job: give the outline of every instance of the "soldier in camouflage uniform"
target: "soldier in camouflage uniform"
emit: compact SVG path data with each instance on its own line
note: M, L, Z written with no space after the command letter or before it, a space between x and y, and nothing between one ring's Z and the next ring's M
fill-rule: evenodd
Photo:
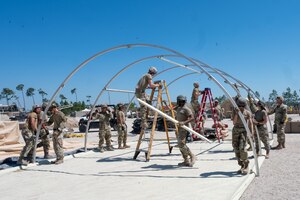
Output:
M177 105L175 109L176 111L176 119L177 119L179 123L178 124L179 127L177 139L179 148L181 153L184 160L184 162L180 163L178 163L178 166L187 166L191 167L194 165L196 158L194 154L191 151L186 144L186 139L188 132L180 126L186 125L194 120L194 116L192 111L186 104L186 97L179 95L177 98ZM187 158L190 157L190 159Z
M248 97L250 104L250 108L252 112L253 114L254 112L253 124L256 125L260 140L263 142L266 152L266 156L264 156L268 159L269 158L270 146L268 139L268 131L266 126L267 120L267 111L266 111L264 103L260 101L258 101L256 106L249 95ZM259 152L258 137L256 133L256 129L254 129L254 137L256 145L256 153L258 154Z
M103 104L101 107L101 112L98 113L96 118L99 119L99 150L101 153L104 152L104 146L103 148L104 140L106 141L106 150L111 151L113 151L113 148L111 144L111 133L110 120L113 116L111 112L106 104Z
M117 118L118 136L118 149L123 149L131 147L125 143L127 143L127 127L125 121L126 120L124 110L124 105L120 103L121 104L118 104ZM123 143L123 147L122 145Z
M144 101L147 101L147 95L145 91L148 87L148 86L153 89L159 86L159 84L153 84L152 80L152 76L153 76L157 73L157 69L154 67L150 67L148 73L142 76L138 82L136 86L135 93L136 98L138 98ZM140 103L140 110L141 124L142 128L147 128L148 126L146 117L147 109L144 105Z
M194 82L193 84L194 88L192 92L191 100L191 104L194 112L194 116L196 116L199 110L199 107L200 105L198 100L200 95L204 92L202 91L200 91L199 88L199 84L198 82Z
M247 137L247 133L246 128L245 128L243 123L238 114L238 110L237 109L234 113L233 120L233 124L234 126L232 130L232 145L234 149L235 154L238 161L238 163L241 167L241 169L237 171L239 172L237 173L241 173L244 175L248 173L248 168L249 162L248 157L248 153L246 149L247 141L246 143ZM239 97L236 102L237 102L238 108L244 117L245 121L248 122L248 126L252 128L252 119L250 111L249 111L245 109L246 105L247 104L246 99Z
M44 157L45 159L49 159L50 158L49 153L50 145L50 141L48 137L49 133L49 130L47 128L45 123L48 121L47 115L44 116L45 118L43 119L44 111L47 105L43 103L42 110L39 115L39 123L43 123L42 124L39 136L40 136L41 141L37 146L37 147L41 147L42 145L44 153Z
M278 145L272 149L276 149L278 150L284 148L285 148L285 128L287 120L287 105L283 104L284 99L282 96L278 96L276 99L276 103L277 105L274 109L267 113L270 114L268 115L275 113L275 123L277 127L277 139Z
M38 116L41 111L41 107L37 105L34 107L32 112L28 114L26 122L24 128L23 128L21 133L25 142L25 145L22 150L20 154L19 159L17 162L17 164L24 165L30 164L28 163L32 161L32 156L35 143L36 135L37 130L38 126L39 117Z
M67 119L64 114L60 111L58 109L56 105L52 105L51 107L50 105L49 112L50 110L52 114L46 125L51 126L49 125L54 124L53 129L52 139L53 141L53 147L57 158L55 159L57 160L50 162L54 164L59 164L63 163L64 156L63 143L63 134L62 134L64 127L65 129L65 124L67 120Z

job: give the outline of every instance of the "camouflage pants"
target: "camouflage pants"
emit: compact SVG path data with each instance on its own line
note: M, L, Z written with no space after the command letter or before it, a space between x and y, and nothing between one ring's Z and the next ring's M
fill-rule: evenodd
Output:
M125 147L127 140L127 127L124 125L118 125L118 131L117 129L118 133L118 145L121 146L123 144Z
M35 142L35 136L34 132L28 129L23 129L21 133L25 142L25 146L23 148L20 154L20 160L21 160L26 157L26 158L31 159L32 159L33 155L33 153Z
M104 141L105 140L106 142L106 146L109 147L111 146L111 133L110 126L109 128L101 130L99 130L99 149L103 147Z
M233 146L236 157L238 160L238 164L242 166L242 165L244 162L248 162L248 154L246 148L247 142L247 133L245 128L241 128L233 127L232 132L232 146Z
M62 131L56 130L54 130L52 135L53 145L54 150L57 158L57 160L63 160L64 156L63 143L63 136Z
M147 125L147 107L144 105L140 103L140 113L141 123L142 127L147 127L148 123ZM141 99L141 100L146 102L147 100L147 98L146 93L137 93L135 94L137 98Z
M188 156L192 156L192 153L186 144L186 139L188 132L185 130L181 128L179 128L177 139L179 149L185 161L188 157Z
M40 132L41 145L43 146L44 154L48 154L49 153L50 145L50 140L49 140L47 131L45 129L41 129Z
M263 143L266 150L266 151L270 151L270 145L268 139L268 132L266 127L264 126L257 126L258 134L259 132L259 137L262 143ZM256 145L256 152L258 153L259 150L258 139L256 132L256 129L254 129L255 131L254 137Z
M192 109L193 107L195 117L196 117L199 110L200 105L198 101L199 100L193 100L192 102L191 100Z
M277 133L276 131L277 135L277 141L279 144L283 144L285 141L285 126L287 125L283 124L276 123L277 129Z

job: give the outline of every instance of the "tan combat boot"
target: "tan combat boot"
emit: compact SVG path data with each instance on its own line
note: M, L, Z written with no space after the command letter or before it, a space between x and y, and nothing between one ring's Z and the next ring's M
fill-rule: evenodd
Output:
M123 147L126 148L130 148L130 146L125 143L124 143Z
M249 172L249 161L248 160L243 162L244 164L243 168L241 170L241 174L243 175L247 175Z
M118 145L118 149L124 149L126 148L122 147L122 145Z
M196 160L196 156L195 155L191 153L190 160L190 167L194 167L192 166L194 165Z
M110 151L114 151L114 148L111 146L109 146L105 148L107 149L105 150Z
M178 163L178 166L181 167L186 166L190 167L191 163L190 162L186 157L184 160L184 162Z

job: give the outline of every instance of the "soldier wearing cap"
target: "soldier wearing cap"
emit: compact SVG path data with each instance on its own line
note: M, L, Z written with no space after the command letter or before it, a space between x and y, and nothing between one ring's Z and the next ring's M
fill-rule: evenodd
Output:
M191 122L194 121L194 116L192 111L186 104L186 97L180 94L177 98L176 115L176 119L179 121L178 126L179 126L177 139L178 143L178 146L184 160L182 163L178 163L178 166L187 166L192 167L196 161L196 157L191 151L186 144L186 139L188 132L180 126L186 125Z
M159 84L154 84L152 81L152 77L157 73L157 69L153 66L149 68L148 73L142 76L138 82L135 89L135 94L136 98L138 98L144 101L148 100L147 99L147 95L145 91L148 87L152 89L159 87ZM142 128L147 128L148 126L146 118L147 108L142 104L140 104L140 115L142 122L141 124Z
M111 151L113 151L113 148L111 144L111 133L110 120L113 116L111 112L106 104L103 104L101 107L101 111L97 114L96 118L99 119L99 150L101 153L104 152L104 146L103 148L104 140L106 141L106 150Z
M251 97L249 95L248 97L251 111L254 113L253 122L254 125L256 125L260 140L261 140L264 145L266 152L266 159L270 158L269 157L270 149L270 145L268 139L268 131L266 126L267 120L267 112L265 108L265 104L263 102L259 101L255 105ZM258 154L259 152L258 137L256 133L256 129L254 129L254 137L256 145L256 153Z
M248 153L246 148L247 142L247 132L241 119L238 114L239 110L242 114L245 120L248 124L248 127L252 127L252 121L251 112L245 109L245 108L247 104L246 99L239 97L236 100L236 101L238 108L235 109L237 109L234 113L233 120L233 124L234 126L232 130L232 145L234 149L235 155L241 168L241 169L237 171L245 176L248 172L249 161L248 158Z
M41 106L37 105L36 104L33 108L32 112L29 113L27 117L24 128L23 128L21 133L25 142L25 145L22 150L18 159L17 164L22 165L26 165L32 162L33 156L32 158L33 152L36 136L36 134L38 126L39 118L38 116L41 111Z
M198 115L197 114L199 110L199 100L198 100L200 95L204 92L202 90L201 92L199 88L199 84L198 82L194 82L193 84L194 88L192 92L191 100L191 104L193 108L194 112L194 115Z
M131 147L125 143L127 143L127 128L125 120L126 120L124 110L125 107L124 106L122 103L120 103L116 106L119 108L117 108L118 110L116 115L117 117L118 135L118 149L123 149Z
M52 114L46 125L51 126L49 125L54 124L53 127L53 135L52 133L53 147L56 155L56 159L57 160L50 162L54 164L59 164L63 163L64 156L63 143L63 134L62 134L64 127L65 129L65 124L67 120L67 119L64 114L60 111L59 111L57 106L55 105L51 105L53 106L50 106L49 110Z
M277 140L278 144L277 146L272 149L274 149L281 150L279 149L285 148L285 128L287 120L287 105L283 104L284 99L281 95L276 98L276 102L277 106L275 108L268 112L268 115L275 113L275 124L277 128Z
M42 145L44 153L44 157L45 159L49 159L50 158L49 154L50 146L50 141L48 137L49 133L49 131L47 127L46 128L46 123L48 120L48 118L46 114L44 115L44 111L47 106L47 103L43 103L41 112L39 114L39 123L43 123L42 124L39 136L40 136L41 141L37 146L37 147L41 147ZM42 117L44 116L44 118Z

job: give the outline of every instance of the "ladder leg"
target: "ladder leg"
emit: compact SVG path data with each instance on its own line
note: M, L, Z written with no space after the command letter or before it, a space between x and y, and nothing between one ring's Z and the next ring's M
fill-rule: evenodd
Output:
M139 139L137 144L135 153L133 159L135 160L138 156L140 152L140 147L143 135L144 135L144 128L142 128L140 134Z

